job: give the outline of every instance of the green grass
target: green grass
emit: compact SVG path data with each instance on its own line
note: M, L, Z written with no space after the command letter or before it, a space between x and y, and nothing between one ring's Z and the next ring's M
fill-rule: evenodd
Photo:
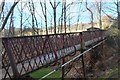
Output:
M118 78L118 73L120 70L117 68L116 68L112 70L109 74L101 76L99 79L100 80L109 80L111 78Z
M51 68L44 68L40 69L30 74L31 77L36 79L40 79L44 76L50 72L51 72ZM61 78L61 71L57 71L47 77L45 78Z
M110 73L106 75L102 75L98 80L111 80L113 78L113 80L114 80L114 78L119 78L120 70L120 61L118 61L118 68L114 68Z
M108 78L113 78L113 77L118 75L118 68L114 69L114 70L109 73L111 74L108 74Z

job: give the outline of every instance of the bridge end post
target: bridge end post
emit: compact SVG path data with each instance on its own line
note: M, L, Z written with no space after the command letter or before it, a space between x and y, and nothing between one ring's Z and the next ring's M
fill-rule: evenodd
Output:
M11 50L6 46L9 46L7 38L5 41L6 45L5 46L7 49L6 50L8 57L10 61L10 65L12 69L13 75L13 79L15 79L19 78L20 74L19 74L15 60L13 54L12 55Z

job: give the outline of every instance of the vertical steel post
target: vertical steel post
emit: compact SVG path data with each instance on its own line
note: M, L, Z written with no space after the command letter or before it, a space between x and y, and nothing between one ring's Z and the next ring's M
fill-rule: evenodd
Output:
M2 39L0 34L0 54L1 52L0 57L0 64L2 64L2 49L3 51L2 46ZM2 65L0 65L0 80L2 80Z
M62 67L62 80L64 80L64 67ZM62 59L62 64L66 63L65 62L64 56ZM63 34L63 40L62 38L63 41L63 45L62 43L63 46L63 50L64 48L64 36Z
M82 54L82 63L83 71L84 79L86 77L85 70L84 60L84 56Z
M7 39L3 39L5 40L5 45L7 49L6 50L10 63L10 65L12 69L13 73L13 77L16 78L20 77L19 76L19 74L16 63L15 64L15 60L13 54L12 54L10 49L8 48L11 48L6 46L9 46L8 41Z
M99 36L100 34L103 41L104 39L104 31L100 31L100 32ZM102 56L104 52L103 49L104 43L103 45L104 42L101 43L102 48L101 52Z
M62 67L62 80L64 80L64 69L66 68ZM65 59L63 57L62 62L63 65L65 63Z
M81 43L80 41L81 47L81 53L83 53L85 48L85 44L83 40L83 35L81 31L80 33L80 37L81 41L80 39ZM82 61L83 73L85 79L86 74L85 73L85 69L84 60L84 56L82 54L81 58L82 56Z

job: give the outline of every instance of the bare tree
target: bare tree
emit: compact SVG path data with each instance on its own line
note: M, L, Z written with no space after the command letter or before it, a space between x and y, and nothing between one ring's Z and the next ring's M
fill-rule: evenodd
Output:
M77 23L76 32L78 27L80 31L80 24L79 26L80 17L83 12L84 12L86 11L82 10L82 5L81 7L82 4L82 0L79 5L79 11L77 19Z
M107 8L106 6L104 9L106 8L107 12L105 12L105 10L102 10L102 12L106 15L108 15L106 16L113 20L116 20L116 19L112 17L107 13L109 11L110 13L110 11L115 13L116 14L117 13L117 26L119 30L120 28L120 1L118 0L114 0L112 4L115 4L115 7L111 7L110 5L110 8L106 2L107 6L106 4Z
M45 21L46 33L47 34L48 34L47 21L47 10L46 12L47 9L46 4L46 0L44 0L44 9L42 4L41 0L40 3L42 10L43 16L44 14Z
M66 32L66 0L63 0L64 10L64 24L65 34Z
M5 3L5 0L2 0L1 4L0 5L0 18L1 20L1 15L3 11Z
M32 32L34 36L35 34L35 29L34 18L35 10L33 1L30 3L29 1L29 6L32 19L32 27L33 31Z
M88 9L88 4L87 0L86 1L86 9L90 12L91 16L91 27L92 29L94 25L93 21L94 17L93 19L93 13L91 9L89 7Z
M30 17L30 15L28 17L26 15L24 16L24 8L26 8L27 5L27 2L25 3L22 2L22 0L21 0L20 5L17 5L17 9L20 14L19 14L20 15L20 30L18 34L21 36L24 36L24 32L26 31L24 29L27 29L23 27L26 27L26 25L24 25L26 23L26 21L28 21ZM25 17L23 18L23 16ZM24 19L26 19L24 20Z
M14 26L14 22L13 17L14 19L13 15L14 13L14 9L12 13L11 12L10 20L9 29L8 36L14 36L15 35Z
M35 14L35 7L33 1L33 0L30 1L32 2L29 2L29 7L30 9L29 10L31 14L32 20L32 26L33 32L32 30L33 35L38 34L39 34L38 26L38 22L36 17ZM35 27L35 23L36 21L36 26L38 27Z
M118 16L117 18L118 22L117 20L118 24L118 29L120 29L120 1L118 0L117 1L116 5L117 7L117 16Z
M56 0L54 0L54 6L50 0L49 1L53 9L54 21L54 34L56 34L56 10L57 6L61 3L59 1L57 4Z
M61 16L58 21L58 32L57 33L61 32L60 31L60 27L61 25L60 24L61 20Z
M42 36L43 32L43 28L42 30L43 26L42 21L42 16L41 18L41 29L40 33Z
M21 2L21 6L20 19L20 33L22 37L22 27L23 17L23 13L22 4L22 0Z
M17 0L17 2L16 0L10 9L6 16L0 29L0 32L3 30L7 22L10 15L13 11L15 7L18 3L20 0Z
M70 17L71 15L68 16L69 20L68 19L69 23L69 32L71 32L70 26L71 28L71 22ZM71 7L69 5L69 12L70 14L70 9Z
M3 12L5 4L5 0L1 0L3 1L0 3L0 25L1 27L4 20L4 10ZM0 31L0 36L3 36L3 33L2 35Z
M18 6L17 7L18 10L20 14L20 34L22 37L23 33L23 9L22 4L23 6L22 0L21 0L20 5L20 10Z
M99 27L102 28L102 22L101 18L102 8L102 0L98 1L96 0L96 4L98 15L99 23Z

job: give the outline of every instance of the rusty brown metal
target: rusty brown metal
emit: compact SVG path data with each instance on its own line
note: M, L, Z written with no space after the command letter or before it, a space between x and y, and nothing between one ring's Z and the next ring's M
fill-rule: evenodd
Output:
M81 31L80 36L81 34L81 41L80 39L81 43L80 41L81 45L81 53L83 53L85 49L85 44L83 39L83 35ZM82 65L84 78L86 78L86 74L84 61L84 56L83 54L81 58L82 60Z
M13 37L8 37L2 38L2 45L3 49L2 56L2 68L4 72L3 75L3 80L6 78L10 78L10 79L17 74L19 77L32 72L46 65L53 64L54 62L54 64L58 63L58 60L63 59L68 56L74 56L76 52L75 51L77 50L75 46L76 45L81 44L82 49L85 42L86 41L88 41L94 38L97 38L101 36L101 33L105 32L103 31L97 31L91 32L93 31L89 31L85 32L81 32L67 33L57 34L41 35L31 36ZM73 50L74 48L74 53L68 54L64 53L65 50L63 49L71 49L71 46ZM92 37L89 37L94 35L95 32L95 37L91 38Z

